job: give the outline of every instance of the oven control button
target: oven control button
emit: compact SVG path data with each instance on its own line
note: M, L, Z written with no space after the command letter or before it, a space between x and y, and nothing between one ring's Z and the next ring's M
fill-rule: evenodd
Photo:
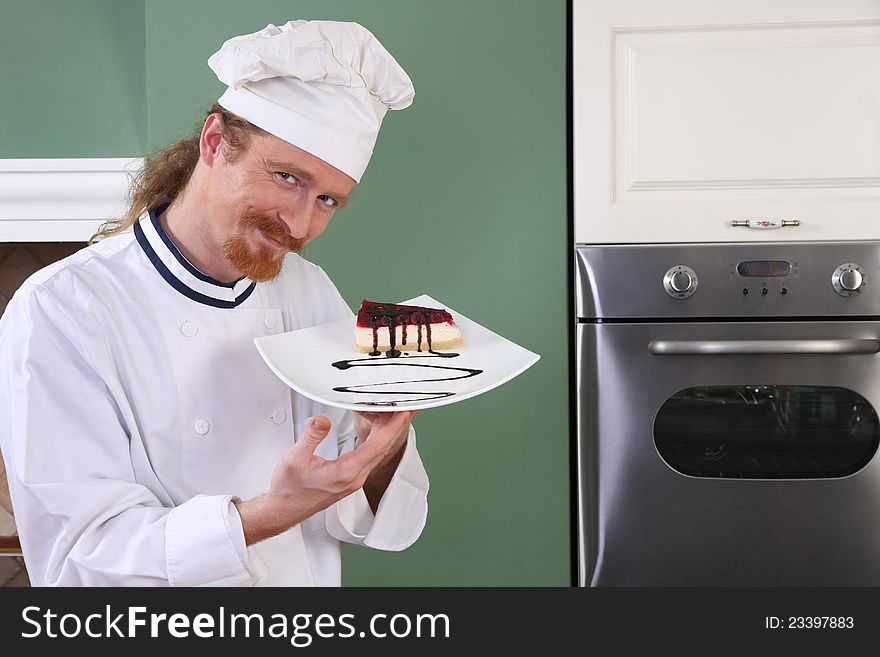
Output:
M686 299L693 295L697 288L698 284L698 280L695 272L690 267L683 265L676 265L668 270L663 279L664 288L669 296L679 299Z
M846 263L839 266L834 272L832 276L832 285L836 292L842 296L851 297L860 292L864 282L864 276L859 265L854 263Z
M840 284L843 289L849 291L853 291L859 288L862 282L862 274L857 270L845 270L840 277Z
M691 288L692 282L691 276L686 271L677 271L672 276L670 280L670 285L675 292L679 293L683 293L687 291Z

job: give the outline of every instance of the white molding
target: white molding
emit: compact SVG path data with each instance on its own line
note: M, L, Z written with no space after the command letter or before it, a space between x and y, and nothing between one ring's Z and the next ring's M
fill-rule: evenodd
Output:
M0 242L23 242L87 241L104 220L122 215L130 181L143 164L142 158L74 158L62 159L46 158L42 159L0 159Z

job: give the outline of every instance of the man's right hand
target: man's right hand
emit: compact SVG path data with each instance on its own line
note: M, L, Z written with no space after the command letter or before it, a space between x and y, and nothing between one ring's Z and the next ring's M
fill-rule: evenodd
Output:
M250 545L285 531L361 488L372 470L386 459L395 447L395 438L414 415L411 411L393 412L391 420L379 430L371 432L369 440L334 460L327 460L313 454L317 447L326 437L331 427L329 419L324 416L316 416L308 422L305 432L284 455L273 472L269 491L258 497L244 501L236 500L235 504L240 514L246 543Z

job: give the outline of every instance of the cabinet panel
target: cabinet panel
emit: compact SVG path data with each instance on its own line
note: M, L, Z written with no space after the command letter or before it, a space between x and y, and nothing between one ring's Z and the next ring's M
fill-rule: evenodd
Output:
M575 239L580 243L726 241L780 239L880 239L880 44L880 3L852 2L835 3L836 14L782 0L765 3L746 2L724 11L695 1L679 3L673 16L660 15L645 1L574 0ZM730 221L757 217L800 220L799 227L768 231L732 227Z

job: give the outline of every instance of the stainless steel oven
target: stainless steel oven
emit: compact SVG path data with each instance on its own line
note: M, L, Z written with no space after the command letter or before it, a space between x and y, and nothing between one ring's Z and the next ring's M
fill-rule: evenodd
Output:
M579 581L582 586L880 586L880 464L875 457L880 441L880 243L710 244L578 247L578 318L577 333Z

